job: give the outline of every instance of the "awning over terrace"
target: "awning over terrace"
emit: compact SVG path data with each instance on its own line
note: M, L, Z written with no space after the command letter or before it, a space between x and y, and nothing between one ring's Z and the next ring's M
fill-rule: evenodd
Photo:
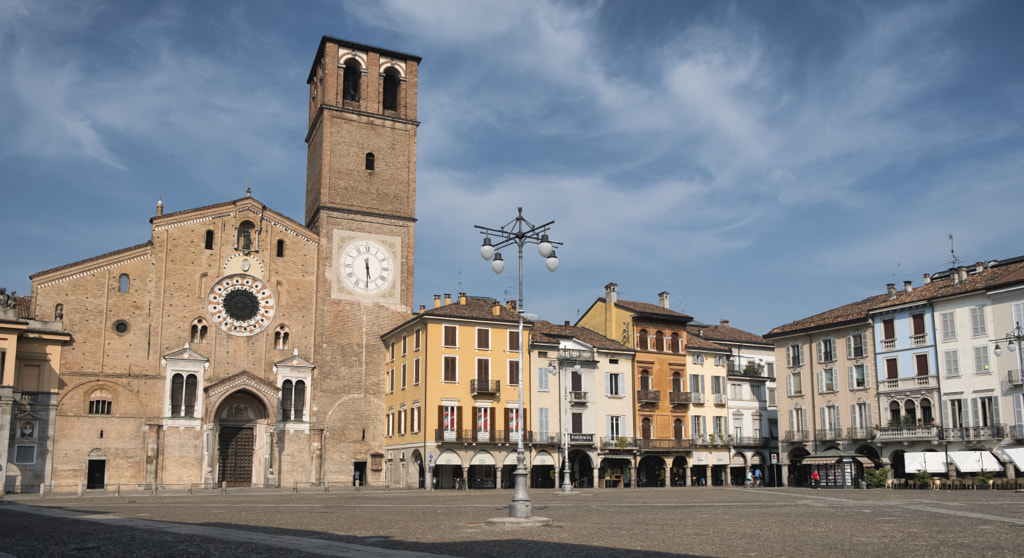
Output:
M1012 460L1017 469L1024 470L1024 447L1020 448L1003 448L999 449L1004 455Z
M966 473L988 471L1004 471L1003 467L996 457L990 451L956 451L954 452L949 452L949 457L954 463L959 472Z
M947 473L947 466L945 454L940 452L908 452L904 454L905 471L908 473L916 473L920 471L925 471L929 473Z

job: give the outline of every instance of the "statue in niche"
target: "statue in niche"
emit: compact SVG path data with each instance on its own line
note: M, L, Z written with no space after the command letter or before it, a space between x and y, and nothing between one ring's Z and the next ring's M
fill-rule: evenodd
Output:
M23 438L30 438L34 437L35 431L35 426L33 422L26 421L21 424L20 431L20 436Z

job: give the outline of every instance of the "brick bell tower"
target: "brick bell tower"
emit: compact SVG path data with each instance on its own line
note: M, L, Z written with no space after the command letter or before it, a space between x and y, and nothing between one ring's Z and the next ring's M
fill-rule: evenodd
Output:
M411 316L414 272L417 107L417 74L420 57L324 36L309 74L308 143L305 221L307 227L319 235L315 357L317 377L312 386L314 422L322 434L323 480L350 482L356 470L367 483L384 483L377 465L383 457L385 372L387 355L380 336Z

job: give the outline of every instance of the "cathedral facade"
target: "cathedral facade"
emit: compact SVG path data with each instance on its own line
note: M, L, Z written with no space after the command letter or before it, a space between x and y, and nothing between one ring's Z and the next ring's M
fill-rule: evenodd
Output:
M384 333L409 318L412 306L414 259L418 57L323 36L310 71L305 219L299 223L248 196L220 204L168 213L158 203L148 242L32 275L31 315L56 321L70 338L59 350L59 377L46 395L54 401L43 419L50 437L41 441L34 465L54 490L84 486L281 486L354 482L383 483ZM10 388L14 401L24 390L15 371ZM11 465L8 459L6 488L12 491Z

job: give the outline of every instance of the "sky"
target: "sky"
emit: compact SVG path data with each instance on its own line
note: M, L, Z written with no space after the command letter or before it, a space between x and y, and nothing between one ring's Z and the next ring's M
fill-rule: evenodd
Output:
M459 293L510 300L519 296L514 252L505 251L506 271L496 276L478 253L482 238L474 224L497 228L522 215L534 224L550 222L561 266L549 273L532 245L523 252L524 310L554 323L574 322L614 281L621 299L658 303L658 292L670 292L670 307L709 324L727 318L735 327L756 333L884 291L886 286L950 268L953 254L964 264L1024 255L1021 214L1024 104L1024 3L1015 1L545 1L268 1L0 0L0 286L28 295L32 274L148 241L158 199L168 213L242 198L250 183L253 197L301 223L304 217L308 73L323 34L420 56L417 203L414 305L432 307L434 294Z

